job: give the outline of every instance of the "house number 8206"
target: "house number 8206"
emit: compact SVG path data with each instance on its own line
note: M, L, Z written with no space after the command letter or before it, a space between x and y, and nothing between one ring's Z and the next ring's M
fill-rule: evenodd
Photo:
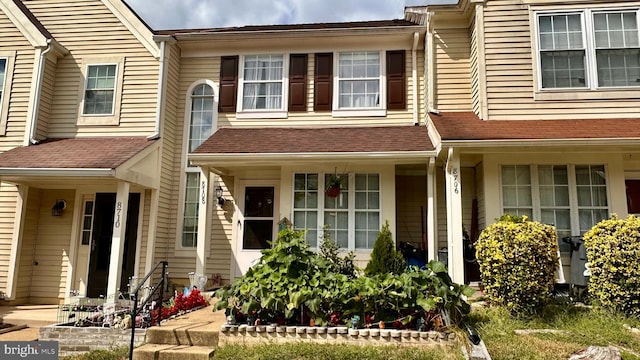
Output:
M206 203L206 195L205 191L206 187L206 183L207 182L203 181L201 183L201 202L204 206Z

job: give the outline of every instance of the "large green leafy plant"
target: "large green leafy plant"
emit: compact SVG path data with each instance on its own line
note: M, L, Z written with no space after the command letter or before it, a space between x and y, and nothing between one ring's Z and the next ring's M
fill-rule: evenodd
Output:
M554 227L529 220L525 217L520 217L505 215L495 223L484 229L476 243L477 258L480 266L481 278L488 300L492 303L504 306L514 315L524 315L534 313L544 305L549 299L558 266L558 255L557 235Z
M220 299L215 309L226 309L227 315L232 315L240 321L251 315L265 322L277 322L283 324L308 324L311 318L318 325L349 323L357 315L361 323L388 322L401 326L410 326L422 317L432 329L441 326L440 315L443 314L453 322L457 321L470 310L462 296L471 294L470 288L452 282L443 264L438 262L429 263L425 270L414 269L400 274L385 274L356 277L348 256L340 261L336 251L318 254L310 250L301 232L283 230L271 249L264 250L260 262L232 284L216 292L216 297ZM335 266L338 262L345 266Z
M601 221L584 235L585 245L591 276L589 282L589 292L606 308L622 312L629 316L640 317L640 218L632 215L625 219L618 219L615 215L610 219Z

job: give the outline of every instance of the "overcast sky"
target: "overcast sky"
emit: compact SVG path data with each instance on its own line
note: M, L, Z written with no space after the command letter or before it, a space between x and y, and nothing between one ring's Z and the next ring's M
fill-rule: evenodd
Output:
M416 5L439 2L457 2L454 0L125 0L154 30L168 29L226 27L248 25L305 23L373 20L402 18L404 6Z

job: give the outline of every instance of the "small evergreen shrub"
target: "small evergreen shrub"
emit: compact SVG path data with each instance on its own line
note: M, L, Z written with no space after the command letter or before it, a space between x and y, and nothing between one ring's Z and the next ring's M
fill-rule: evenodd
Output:
M584 235L585 245L591 276L589 282L589 293L596 298L603 307L624 313L628 316L640 317L640 218L632 215L625 219L619 219L614 214L611 219L601 221Z
M371 258L365 269L365 274L369 276L377 274L402 274L406 269L406 264L401 252L397 251L389 227L388 221L385 221L385 223L382 227L375 242L373 250L371 254Z
M549 299L558 266L558 255L557 235L554 227L529 220L525 217L504 215L495 223L484 229L476 243L477 258L480 266L481 278L487 298L492 303L504 306L514 315L523 315L533 313L541 308Z

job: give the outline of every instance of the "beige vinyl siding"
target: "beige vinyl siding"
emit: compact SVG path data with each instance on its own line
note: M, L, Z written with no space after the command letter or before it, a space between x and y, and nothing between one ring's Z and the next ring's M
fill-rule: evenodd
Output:
M70 53L58 61L58 68L55 83L48 137L101 136L147 136L154 132L158 81L158 62L123 24L98 0L77 1L63 0L33 0L24 2L39 20ZM122 93L117 95L121 100L119 119L119 126L78 125L78 106L83 85L80 66L89 58L97 58L101 56L108 57L120 56L124 58L124 74Z
M434 37L436 64L435 72L436 90L436 106L439 111L469 111L472 106L472 86L470 58L470 38L469 29L465 28L455 28L451 29L434 29Z
M15 52L15 62L11 87L11 93L2 94L10 97L7 122L6 136L0 138L0 151L5 151L16 146L22 145L27 119L30 91L31 90L35 51L33 47L9 19L5 14L0 13L0 30L2 34L0 41L0 51L4 51Z
M559 96L552 100L534 100L535 81L533 69L537 66L532 54L534 45L531 36L529 10L518 0L495 0L486 3L484 12L486 66L487 82L488 110L490 119L501 120L554 119L637 117L637 110L640 104L637 97L630 99L598 99L598 91L588 91L596 100L556 100Z
M484 168L482 163L476 166L475 176L475 180L476 192L478 203L478 228L479 232L480 232L491 223L493 222L493 219L487 220L486 217L485 204L484 181Z
M36 239L38 234L36 226L24 226L20 247L18 266L18 274L16 286L16 301L25 303L30 294L33 280L33 276L35 253L35 247ZM31 187L28 192L26 211L24 222L26 224L37 224L39 221L42 191Z
M396 236L397 242L405 242L410 243L416 248L424 248L422 239L423 235L422 231L427 232L426 226L427 206L427 178L423 175L396 175Z
M69 260L70 232L74 215L73 211L74 207L75 190L47 189L42 191L41 203L35 248L33 275L30 297L31 303L50 303L56 299L63 299ZM62 216L51 216L51 204L54 204L56 199L66 199L67 207Z
M47 137L54 93L56 74L57 66L57 62L52 55L46 56L46 62L42 81L40 99L40 103L38 113L38 120L35 138L39 140Z
M354 125L366 126L379 125L404 125L413 123L413 105L418 106L418 119L425 115L419 104L414 104L413 93L413 85L411 51L406 51L405 60L407 103L407 110L387 110L387 116L379 117L332 117L331 111L317 112L313 111L314 87L314 55L310 53L307 72L307 112L289 112L286 119L238 119L235 113L223 113L219 115L219 127L225 127L232 126L236 127L279 126L331 126ZM182 59L181 78L181 90L184 97L189 86L196 80L206 79L219 83L220 57L208 58L199 58L191 57ZM417 52L418 100L424 95L423 83L424 65L424 51ZM184 110L184 99L180 98L181 103L177 113Z
M143 217L142 222L138 225L142 227L141 236L137 241L140 242L139 251L136 255L136 260L139 264L138 268L138 272L133 275L139 278L146 276L145 269L145 263L147 256L147 252L149 240L148 234L149 230L149 216L151 208L151 190L145 190L141 195L144 201L141 205L140 211L141 209Z

